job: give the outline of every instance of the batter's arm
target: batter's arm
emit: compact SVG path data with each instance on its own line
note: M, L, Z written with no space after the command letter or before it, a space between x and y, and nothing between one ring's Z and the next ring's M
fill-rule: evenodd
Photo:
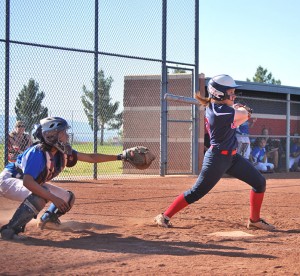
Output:
M248 111L243 107L236 107L238 108L233 108L235 109L234 122L235 125L238 126L242 124L248 120L249 119L248 115Z

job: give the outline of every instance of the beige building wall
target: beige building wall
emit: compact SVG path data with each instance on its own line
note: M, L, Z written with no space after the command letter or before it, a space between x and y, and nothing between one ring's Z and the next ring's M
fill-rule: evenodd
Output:
M127 148L138 145L142 145L147 147L156 155L156 159L148 170L143 171L143 174L160 174L160 131L161 109L160 95L161 85L161 75L149 75L147 76L126 76L124 83L124 112L123 116L124 122L124 148ZM184 122L168 122L168 153L167 174L192 173L192 159L191 144L192 140L191 123ZM192 86L192 76L189 74L174 74L169 76L168 83L168 92L173 94L190 97L193 97ZM180 120L191 121L191 105L184 104L176 102L168 102L168 120ZM199 160L201 163L203 156L203 107L200 110L201 125L199 144L200 150ZM132 167L125 163L124 168L124 173L140 173L139 170L132 169Z

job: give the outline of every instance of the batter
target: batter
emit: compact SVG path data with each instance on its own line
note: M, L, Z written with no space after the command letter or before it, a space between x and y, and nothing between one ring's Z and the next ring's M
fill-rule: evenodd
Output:
M248 108L239 104L234 104L235 97L235 88L238 87L231 76L223 74L213 77L208 84L208 88L209 98L202 98L199 93L195 96L202 106L206 106L206 127L210 136L211 146L206 152L204 158L201 172L193 187L177 197L164 213L158 215L153 219L157 225L167 228L171 226L170 219L178 212L187 206L197 201L207 194L217 183L225 173L241 180L249 184L252 188L250 192L250 216L247 223L247 228L261 229L271 231L276 228L260 217L260 212L266 187L266 181L262 174L247 160L237 153L237 147L236 128L248 120L249 116Z

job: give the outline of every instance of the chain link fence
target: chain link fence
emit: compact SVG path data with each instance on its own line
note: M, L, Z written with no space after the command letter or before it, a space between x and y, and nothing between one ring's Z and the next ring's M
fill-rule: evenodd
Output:
M177 1L142 1L136 0L126 1L90 0L66 1L52 0L50 4L44 1L34 0L25 3L7 0L0 2L0 72L2 77L0 81L0 137L0 171L7 163L7 139L9 132L14 130L16 120L21 119L25 121L26 131L31 134L34 124L39 122L40 117L49 116L57 116L65 118L71 126L71 141L74 148L82 152L97 152L107 154L118 154L125 148L137 145L143 145L149 147L157 157L149 169L142 173L119 161L100 164L96 166L89 164L78 164L75 168L67 169L60 175L60 179L115 177L135 174L139 176L174 174L197 174L203 157L204 127L204 110L194 106L177 103L165 103L161 97L167 92L189 97L193 97L193 92L199 89L198 55L198 20L199 0ZM245 92L239 97L254 108L254 116L258 119L250 130L250 137L253 146L257 137L266 137L261 130L268 127L269 135L278 144L278 167L283 170L289 170L290 143L300 131L299 90L281 93L280 85L273 89L275 93L256 93L249 95ZM95 121L90 121L84 109L83 98L92 94L95 89L99 90L94 104L98 106L97 113L103 117L103 131L95 129ZM109 110L117 106L112 115ZM90 117L95 114L90 110ZM200 89L205 90L205 84Z
M251 119L249 120L250 124L249 134L251 145L251 150L258 145L260 137L266 139L267 162L274 164L276 172L294 171L300 164L298 161L294 164L291 163L291 147L293 143L297 143L300 127L300 100L299 96L293 95L295 100L291 99L289 94L271 93L265 93L259 97L255 96L249 97L239 97L237 101L240 101L254 108L254 112Z
M190 0L180 3L173 1L141 1L137 0L127 1L90 0L66 1L54 0L50 3L37 0L26 2L5 0L0 2L0 54L1 58L0 67L1 76L0 85L0 96L4 100L0 102L0 171L7 161L7 134L14 130L16 120L23 120L26 127L25 131L31 134L34 126L43 116L57 116L65 118L71 126L71 140L74 148L83 152L97 152L107 154L118 154L125 148L138 143L149 147L157 156L153 168L142 174L159 174L160 153L159 132L160 116L152 117L151 110L142 122L136 117L127 116L124 111L128 110L124 96L126 88L125 79L138 75L161 76L163 67L168 63L174 65L194 67L195 29L195 12L199 1ZM96 171L94 165L86 164L79 164L74 168L66 170L59 176L64 179L72 178L107 177L136 173L141 174L124 165L121 161L97 164ZM88 120L82 101L84 91L93 92L97 84L99 90L109 85L106 101L101 101L101 90L98 114L104 114L103 130L96 133L97 141L95 141L94 125ZM115 119L110 119L109 108L113 105L119 105L114 114L121 114L121 127L114 128ZM146 139L129 136L129 128L144 125L139 131ZM159 98L161 90L161 77L159 77L155 97ZM145 92L152 85L151 81L138 88ZM135 106L139 106L139 94L132 101ZM155 119L157 130L146 127L152 124ZM96 82L99 72L103 73L102 78ZM154 109L158 109L161 104L158 100ZM163 44L163 39L168 40L168 46ZM176 49L172 47L176 43Z

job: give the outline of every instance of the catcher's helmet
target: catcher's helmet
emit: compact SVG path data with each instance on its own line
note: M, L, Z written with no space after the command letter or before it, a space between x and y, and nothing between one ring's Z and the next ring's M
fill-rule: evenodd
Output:
M40 124L35 124L34 127L32 134L35 140L39 140L41 141L43 136L42 135L42 129Z
M209 95L209 97L220 101L224 100L228 98L227 91L229 89L236 88L240 86L242 86L236 84L232 77L228 76L230 75L221 74L214 77L209 80L207 88Z
M68 142L66 143L59 141L59 132L70 128L67 122L67 121L62 118L58 117L48 117L41 120L40 123L41 134L43 139L46 144L56 147L60 152L66 153L68 147L70 146ZM41 135L38 135L39 131L37 131L37 137Z

